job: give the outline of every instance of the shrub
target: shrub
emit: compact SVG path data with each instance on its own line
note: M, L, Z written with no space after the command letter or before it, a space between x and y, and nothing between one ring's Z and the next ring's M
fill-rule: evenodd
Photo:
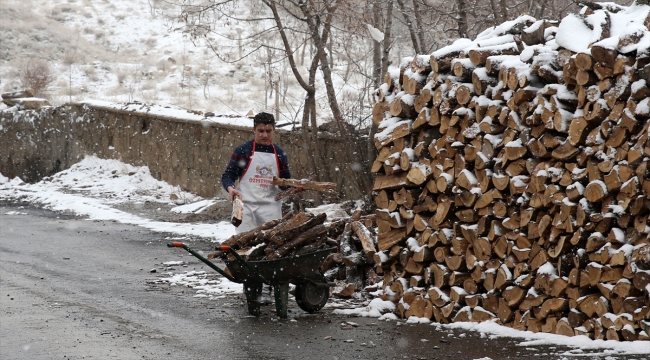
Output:
M117 69L116 74L118 82L118 83L122 84L127 78L129 74L127 69L122 67L121 67Z
M31 59L19 71L19 77L23 88L30 89L35 96L43 96L44 93L56 78L48 62L41 59Z

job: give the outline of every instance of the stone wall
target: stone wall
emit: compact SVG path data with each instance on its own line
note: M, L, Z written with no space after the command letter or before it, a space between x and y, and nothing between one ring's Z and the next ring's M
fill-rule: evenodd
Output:
M35 182L43 177L68 168L88 154L104 158L117 159L136 166L148 166L154 177L205 197L211 197L221 193L220 178L234 148L241 143L252 138L251 128L198 120L148 114L141 112L124 111L114 107L82 104L67 104L60 107L46 107L39 110L26 110L16 111L12 108L0 112L0 173L11 178L17 176L28 182ZM305 151L300 133L283 131L277 131L275 141L289 154L293 178L302 178L308 175L312 160L318 171L315 179L319 181L332 181L338 184L344 198L357 199L367 193L370 181L365 166L348 159L353 156L363 159L367 158L365 140L361 139L356 143L344 146L338 138L319 134L316 145L321 152L321 157L315 158Z

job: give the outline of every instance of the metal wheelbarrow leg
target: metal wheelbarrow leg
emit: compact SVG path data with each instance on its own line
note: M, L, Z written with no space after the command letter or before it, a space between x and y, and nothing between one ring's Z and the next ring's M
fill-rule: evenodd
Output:
M248 314L255 316L260 316L260 305L261 305L259 300L262 294L263 283L254 281L247 281L243 283L244 293L246 298L248 309Z
M256 316L260 316L260 299L263 293L263 283L255 281L246 281L243 285L248 307L248 311L250 315ZM286 319L288 314L288 300L289 282L282 282L284 283L273 284L274 298L277 316L283 319Z
M287 317L289 282L283 282L273 286L274 290L275 303L276 311L276 315L285 320Z

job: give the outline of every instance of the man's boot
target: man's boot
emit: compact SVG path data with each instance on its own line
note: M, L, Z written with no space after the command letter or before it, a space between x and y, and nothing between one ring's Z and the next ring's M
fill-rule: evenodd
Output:
M269 305L273 303L272 288L270 285L264 284L263 283L262 290L260 297L260 304L263 305Z

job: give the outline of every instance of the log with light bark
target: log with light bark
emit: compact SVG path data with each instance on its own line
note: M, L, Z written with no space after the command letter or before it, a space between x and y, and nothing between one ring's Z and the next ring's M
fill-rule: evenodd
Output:
M468 56L474 66L484 66L488 57L498 55L518 55L520 51L516 44L513 42L509 43L484 47L474 48L468 51Z
M361 243L365 255L369 260L373 260L376 250L374 243L374 238L370 231L360 222L356 221L351 223L351 227L359 239Z

